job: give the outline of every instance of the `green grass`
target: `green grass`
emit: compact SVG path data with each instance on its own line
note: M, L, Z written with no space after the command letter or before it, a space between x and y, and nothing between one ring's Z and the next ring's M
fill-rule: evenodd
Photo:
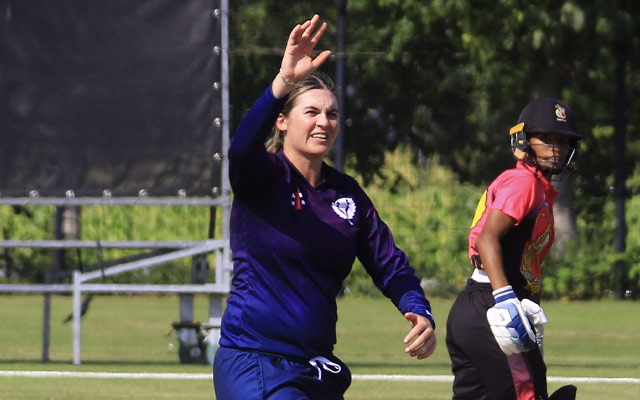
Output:
M0 303L0 370L29 371L129 372L210 373L210 365L180 365L170 323L178 318L178 298L174 296L95 296L89 311L83 320L82 365L72 366L71 325L61 323L71 310L71 298L67 296L52 296L52 306L50 363L41 364L42 328L42 295L1 295ZM554 302L543 303L550 322L545 331L545 351L550 377L640 377L640 303L608 301L598 302ZM353 374L451 375L448 356L444 342L446 318L452 300L433 299L432 303L437 320L438 347L431 358L419 361L404 355L402 339L408 330L408 324L387 299L347 297L339 300L338 344L335 353L346 362ZM208 380L59 378L0 377L0 399L66 399L213 399L212 383ZM347 400L364 399L451 399L451 382L399 382L355 380L346 395ZM640 383L577 383L581 400L638 398ZM205 320L207 313L207 298L196 296L195 319ZM552 381L549 385L551 391L565 383Z

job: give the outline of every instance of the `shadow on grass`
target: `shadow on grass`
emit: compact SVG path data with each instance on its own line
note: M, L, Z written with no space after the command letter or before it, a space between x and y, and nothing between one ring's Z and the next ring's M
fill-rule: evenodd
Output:
M451 364L447 362L431 362L427 360L414 360L417 362L411 364L407 363L393 363L381 361L371 362L363 361L346 361L347 365L350 369L355 368L369 368L388 369L392 368L413 370L414 372L417 368L432 369L439 368L443 368L450 369ZM424 365L419 363L424 362Z
M197 366L195 367L207 366L207 364L182 364L178 361L156 361L134 360L82 360L81 366L116 366L120 365L151 366ZM34 364L40 364L44 366L54 366L63 365L70 366L74 365L72 360L52 360L44 362L40 359L0 359L0 368L4 365L8 364L13 365L26 365L33 367Z

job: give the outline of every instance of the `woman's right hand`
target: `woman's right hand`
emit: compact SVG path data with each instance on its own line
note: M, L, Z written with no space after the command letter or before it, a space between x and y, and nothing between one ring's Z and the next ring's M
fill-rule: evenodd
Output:
M316 29L320 18L317 14L309 20L295 26L292 30L289 36L282 60L280 72L275 78L272 85L273 93L275 97L281 97L289 93L293 88L292 84L301 80L312 74L316 70L328 59L331 54L330 50L323 51L314 58L311 57L312 52L327 28L327 24L323 23Z

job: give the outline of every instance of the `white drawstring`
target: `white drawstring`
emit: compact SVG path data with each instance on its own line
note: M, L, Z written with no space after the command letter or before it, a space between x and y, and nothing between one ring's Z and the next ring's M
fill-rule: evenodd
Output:
M342 367L338 364L331 361L324 357L319 356L313 358L309 360L309 363L318 370L318 380L322 380L322 369L323 369L334 374L340 373Z

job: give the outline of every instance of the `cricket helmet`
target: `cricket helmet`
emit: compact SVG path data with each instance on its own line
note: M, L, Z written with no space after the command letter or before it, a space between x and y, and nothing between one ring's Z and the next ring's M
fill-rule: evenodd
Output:
M578 140L582 139L582 135L577 132L574 114L568 105L555 98L546 97L533 100L524 107L518 119L518 123L511 128L509 132L512 152L517 159L535 164L545 172L553 174L558 174L562 172L574 162L576 157ZM536 133L548 133L566 136L571 139L566 159L561 161L551 169L541 167L538 162L529 142L530 136Z

